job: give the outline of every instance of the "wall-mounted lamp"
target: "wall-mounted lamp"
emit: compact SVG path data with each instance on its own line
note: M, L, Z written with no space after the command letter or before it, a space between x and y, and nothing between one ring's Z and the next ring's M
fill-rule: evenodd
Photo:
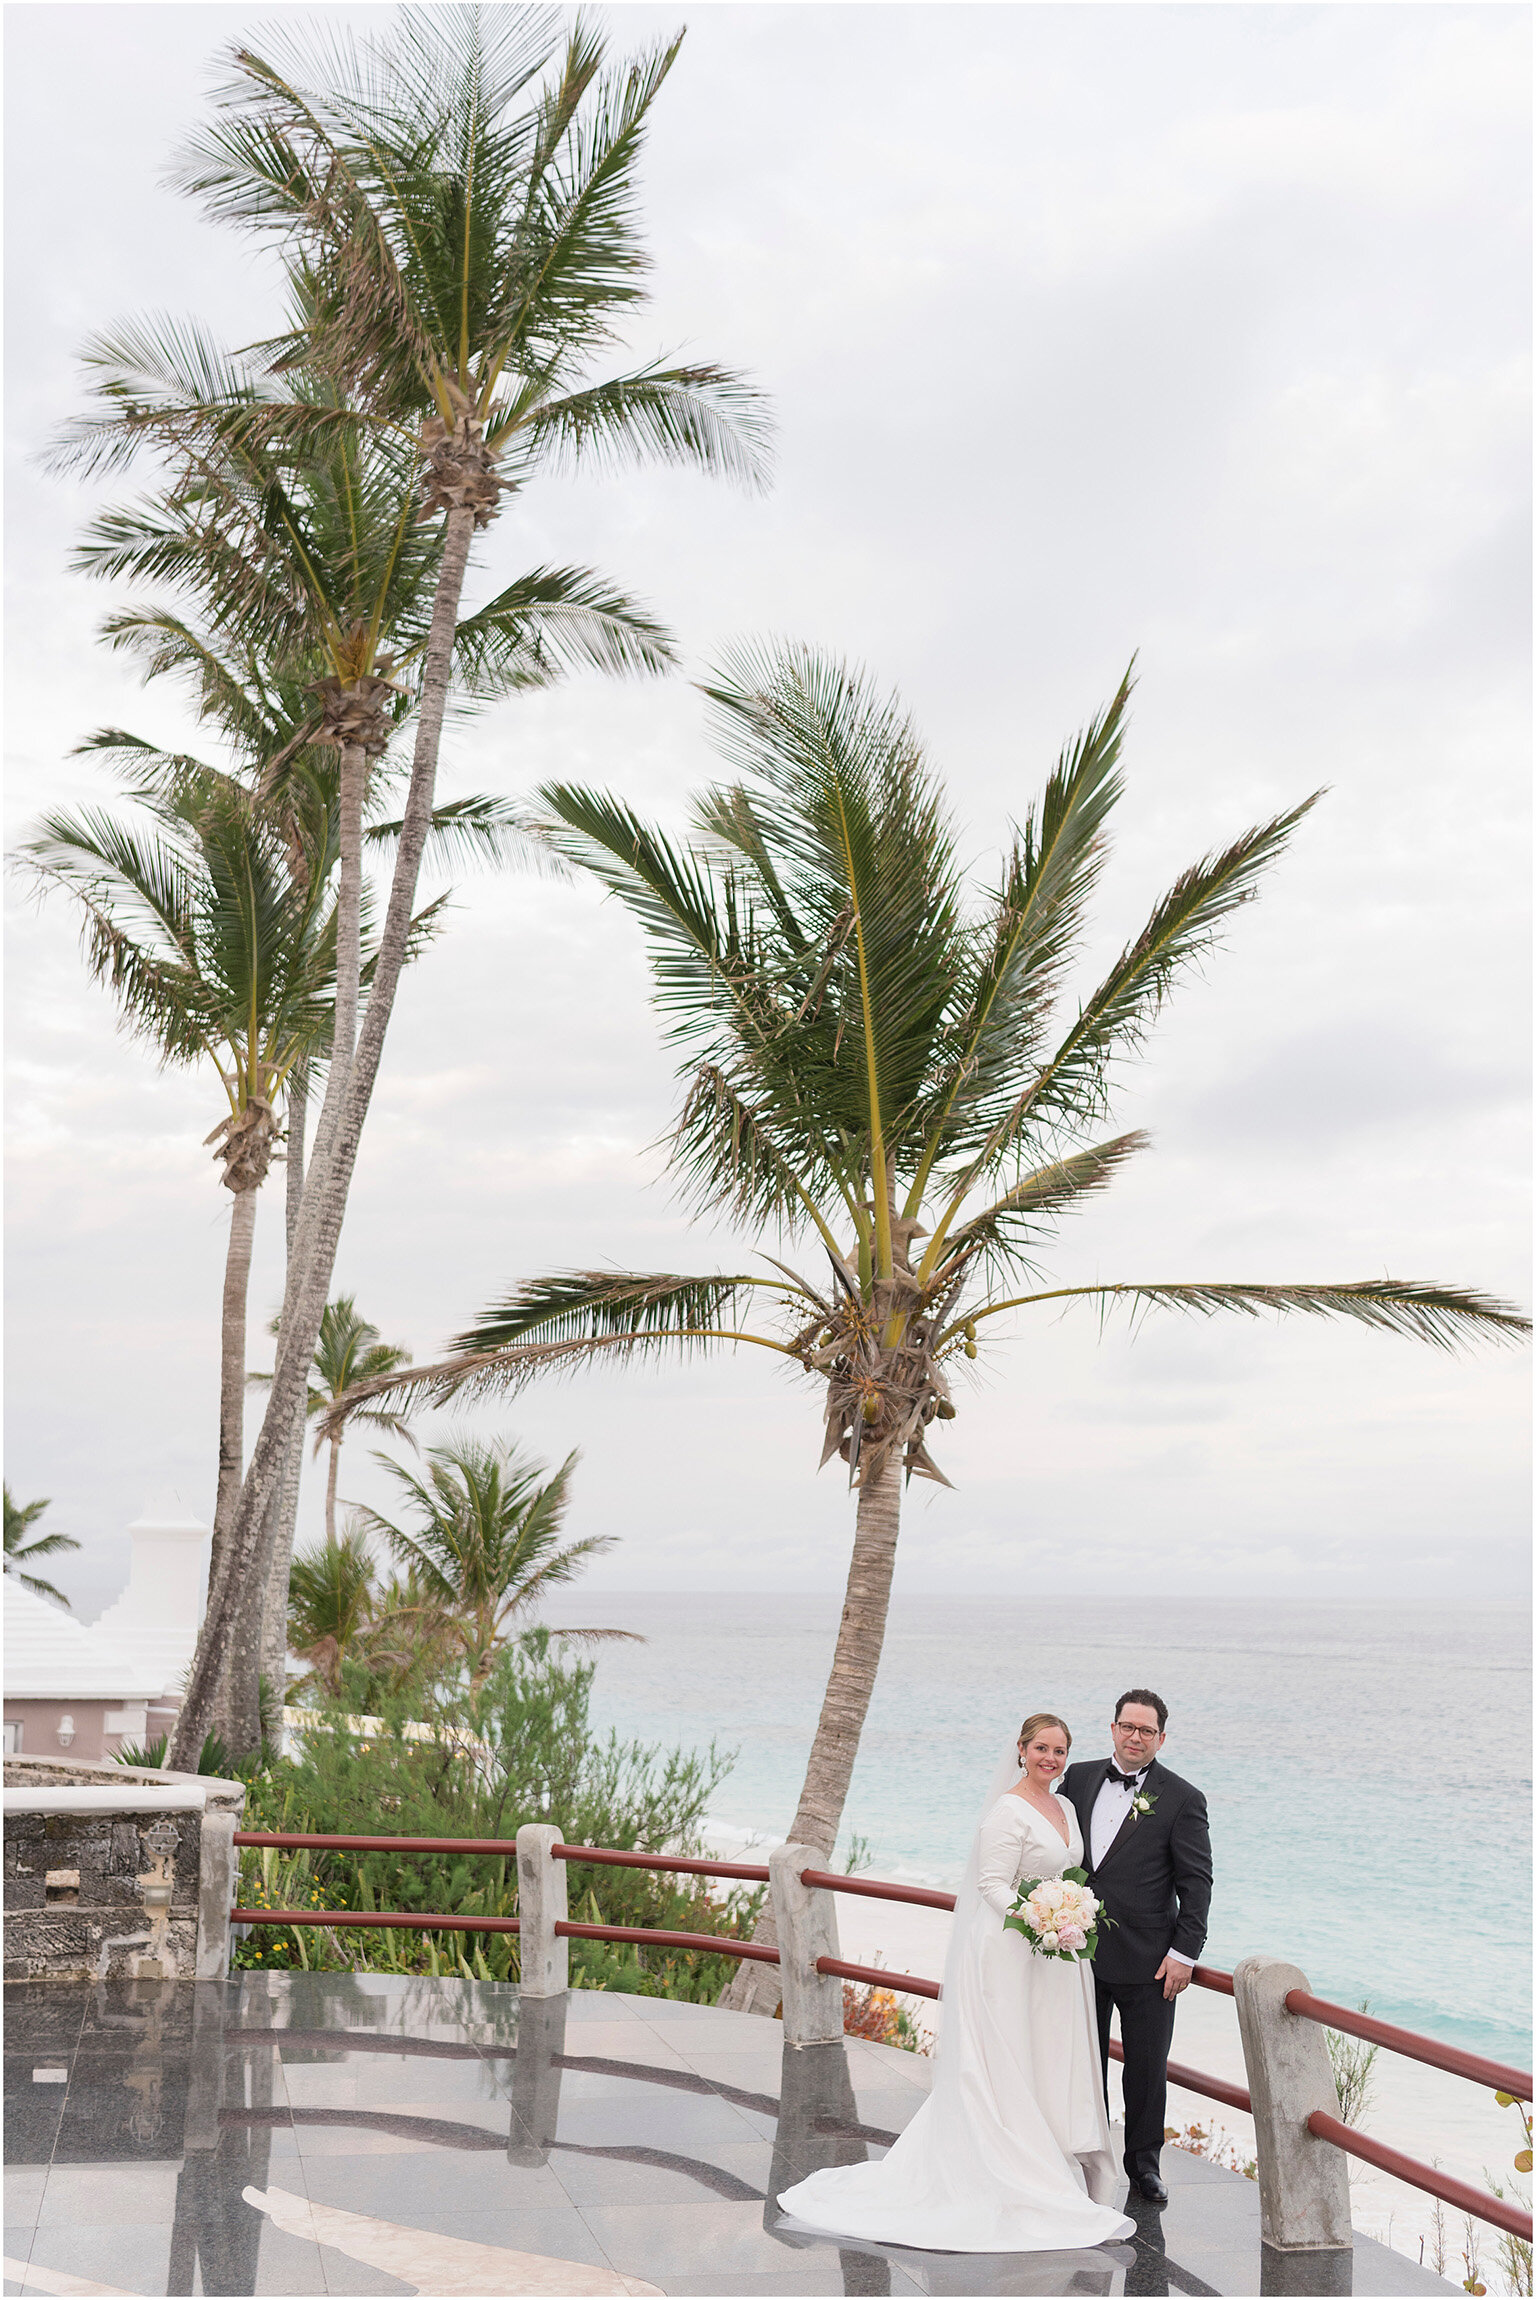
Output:
M67 1749L76 1737L74 1721L71 1714L65 1713L60 1717L56 1730L56 1738L61 1748Z

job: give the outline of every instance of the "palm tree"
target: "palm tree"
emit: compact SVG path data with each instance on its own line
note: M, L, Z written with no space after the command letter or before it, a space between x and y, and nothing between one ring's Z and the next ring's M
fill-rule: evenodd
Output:
M27 1540L30 1529L51 1504L46 1497L21 1506L14 1502L7 1482L3 1490L4 1514L4 1573L16 1575L24 1587L69 1609L70 1600L48 1580L27 1570L29 1566L44 1558L79 1549L81 1544L60 1531Z
M228 355L200 329L137 326L97 342L86 353L117 434L153 436L173 456L173 478L149 497L98 516L73 558L78 569L98 579L156 581L173 595L108 618L103 636L144 656L151 675L171 669L193 680L203 708L245 753L258 753L260 789L270 795L297 761L319 748L337 756L339 849L337 1045L350 1060L360 999L359 931L365 828L377 768L412 704L407 679L426 651L445 545L441 527L421 524L418 449L393 428L373 425L310 371L296 373L281 412L300 427L294 437L269 429L275 409L250 358ZM460 698L477 702L551 682L571 667L657 672L675 660L665 634L646 612L585 569L537 568L454 628L452 662ZM124 397L156 411L158 430L119 413ZM275 704L285 740L272 742ZM211 436L188 433L194 413ZM245 660L232 670L232 641Z
M472 540L508 493L551 462L653 455L754 481L763 471L762 410L740 378L718 366L645 366L593 383L589 365L643 291L636 176L649 112L675 56L676 45L607 71L602 40L579 22L557 59L555 19L541 9L404 10L380 40L235 50L224 117L191 154L182 178L219 215L279 235L297 281L298 324L273 353L275 371L318 370L383 432L413 439L421 464L422 517L444 520L436 596L418 677L414 758L375 979L351 1063L329 1082L295 1231L284 1323L266 1415L250 1461L224 1569L214 1587L171 1754L195 1747L211 1705L219 1659L302 1408L359 1142L391 1016L433 794L456 626ZM176 406L113 373L110 351L103 367L104 413L66 443L80 458L111 458L141 436L202 444L212 435L306 442L334 425L336 412L309 399L219 401L217 390Z
M290 1579L288 1637L293 1650L311 1663L314 1672L332 1693L340 1690L340 1664L353 1653L370 1620L376 1584L376 1566L360 1530L351 1525L340 1538L328 1531L324 1545L294 1554Z
M446 1631L440 1605L410 1574L379 1585L377 1567L362 1530L354 1521L340 1534L294 1556L290 1580L287 1643L311 1664L311 1677L300 1684L318 1682L333 1698L344 1691L344 1670L349 1663L360 1665L392 1692L415 1670L434 1671L449 1658L454 1642Z
M172 438L178 470L158 493L96 519L75 559L93 577L156 582L163 593L108 617L108 643L138 655L149 677L175 676L231 749L238 777L289 827L298 807L322 792L337 822L338 1014L316 1147L322 1152L334 1124L365 978L360 945L366 849L397 849L403 823L384 819L397 766L387 755L390 739L408 717L412 698L402 679L427 645L443 537L419 524L416 460L300 376L300 404L329 420L295 452L234 420L201 443ZM662 670L673 660L665 635L644 610L581 568L541 568L511 584L454 630L453 657L459 696L470 704L553 682L573 665L613 672ZM237 1746L256 1727L258 1675L280 1680L286 1649L287 1577L295 1526L303 1439L300 1422L268 1501L257 1554L224 1640L234 1656L229 1735ZM232 409L259 399L260 376L195 332L173 331L165 343L146 332L95 352L106 398L124 386L123 360L137 359L136 389L181 408L214 386ZM483 794L432 807L426 849L498 860L527 846L515 805ZM299 1066L289 1100L287 1232L292 1253L302 1204L308 1066ZM166 760L141 740L107 728L82 747L104 750L140 775L166 772ZM295 871L308 868L290 836Z
M1041 1287L1036 1258L1061 1216L1103 1188L1147 1140L1139 1131L1102 1137L1119 1060L1139 1047L1175 982L1247 900L1314 801L1285 811L1184 872L1097 987L1075 1002L1067 978L1121 788L1119 761L1130 683L1065 753L1015 837L996 888L970 892L957 866L940 784L900 706L838 663L799 646L735 654L709 689L719 743L740 779L706 792L695 811L700 843L682 847L640 821L621 801L562 785L543 793L557 842L626 904L648 937L659 1013L680 1056L685 1093L671 1149L674 1167L700 1207L820 1248L826 1277L765 1255L765 1269L713 1276L582 1270L527 1282L479 1318L445 1362L363 1388L370 1395L506 1395L547 1369L745 1343L771 1352L819 1386L823 1461L841 1456L858 1497L845 1610L790 1838L832 1853L881 1650L905 1477L947 1480L929 1445L957 1409L952 1376L977 1355L985 1322L1077 1300L1108 1308L1340 1316L1435 1343L1529 1331L1516 1311L1459 1288L1382 1278L1344 1285L1179 1281ZM775 1331L761 1330L753 1306L776 1312ZM761 2001L749 1978L732 2001Z
M306 1408L306 1419L329 1414L357 1382L385 1377L411 1362L411 1352L402 1346L383 1344L379 1329L360 1316L353 1296L343 1296L328 1304L323 1314ZM328 1422L317 1434L313 1449L317 1459L324 1444L330 1447L325 1503L325 1540L329 1549L337 1544L336 1510L339 1464L344 1424ZM363 1407L355 1417L361 1425L403 1438L414 1446L406 1414L388 1409ZM253 1373L247 1377L252 1385L270 1385L271 1373ZM272 1319L268 1331L275 1337L281 1333L281 1316Z
M561 1547L558 1540L577 1456L573 1452L551 1477L541 1478L541 1466L509 1445L462 1440L429 1450L423 1479L381 1453L373 1457L389 1472L416 1513L415 1526L401 1527L369 1508L360 1512L360 1523L384 1539L422 1597L459 1646L471 1690L483 1685L516 1617L532 1609L547 1591L576 1577L590 1559L615 1546L615 1535L595 1535ZM559 1632L586 1638L619 1638L631 1633L587 1630Z
M326 893L335 821L323 802L296 813L282 828L246 790L189 762L133 753L120 768L136 804L136 817L95 809L46 815L21 855L41 889L60 888L79 906L87 964L116 1000L124 1028L150 1043L164 1064L213 1064L226 1108L208 1137L233 1200L222 1304L219 1457L212 1555L221 1560L243 1468L246 1306L258 1194L282 1136L281 1106L294 1069L328 1051L334 986L335 915ZM292 867L291 841L304 859L302 872Z

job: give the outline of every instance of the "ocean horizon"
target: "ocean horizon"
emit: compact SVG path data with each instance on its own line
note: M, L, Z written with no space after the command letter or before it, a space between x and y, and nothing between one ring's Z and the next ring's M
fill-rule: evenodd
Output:
M1074 1732L1073 1759L1107 1754L1112 1702L1133 1683L1153 1687L1171 1712L1162 1761L1206 1792L1217 1875L1206 1959L1227 1969L1246 1954L1271 1953L1301 1965L1318 1993L1473 2050L1525 2064L1530 2047L1530 1638L1525 1610L1490 1601L1372 1605L1177 1597L1052 1596L903 1594L893 1598L882 1664L852 1783L838 1857L862 1837L872 1875L953 1887L996 1760L1028 1710L1056 1709ZM840 1592L562 1590L542 1611L548 1623L632 1629L646 1642L594 1647L593 1720L626 1740L736 1753L708 1811L711 1835L729 1841L778 1842L791 1820L840 1619Z

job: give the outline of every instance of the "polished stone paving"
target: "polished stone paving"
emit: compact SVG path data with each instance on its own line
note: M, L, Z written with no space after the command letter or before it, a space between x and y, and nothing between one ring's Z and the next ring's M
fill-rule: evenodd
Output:
M446 2294L639 2295L1412 2294L1453 2288L1363 2237L1351 2253L1281 2258L1263 2253L1254 2184L1168 2148L1169 2207L1139 2209L1135 2242L1060 2255L955 2255L816 2238L786 2221L771 2198L815 2168L880 2153L924 2099L932 2069L927 2060L857 2040L795 2053L775 2023L706 2007L591 1992L523 2006L514 1987L365 1975L242 1974L225 1983L14 1983L5 1990L5 2291L59 2294Z

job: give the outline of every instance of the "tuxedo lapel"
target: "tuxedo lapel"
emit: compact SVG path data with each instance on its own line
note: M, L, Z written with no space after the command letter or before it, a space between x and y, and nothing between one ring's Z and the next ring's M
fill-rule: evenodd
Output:
M1107 1759L1096 1763L1092 1769L1085 1810L1080 1816L1085 1852L1085 1865L1092 1872L1096 1872L1098 1864L1094 1861L1092 1847L1093 1815L1100 1792L1111 1770L1112 1760ZM1123 1827L1105 1850L1106 1860L1123 1833Z

